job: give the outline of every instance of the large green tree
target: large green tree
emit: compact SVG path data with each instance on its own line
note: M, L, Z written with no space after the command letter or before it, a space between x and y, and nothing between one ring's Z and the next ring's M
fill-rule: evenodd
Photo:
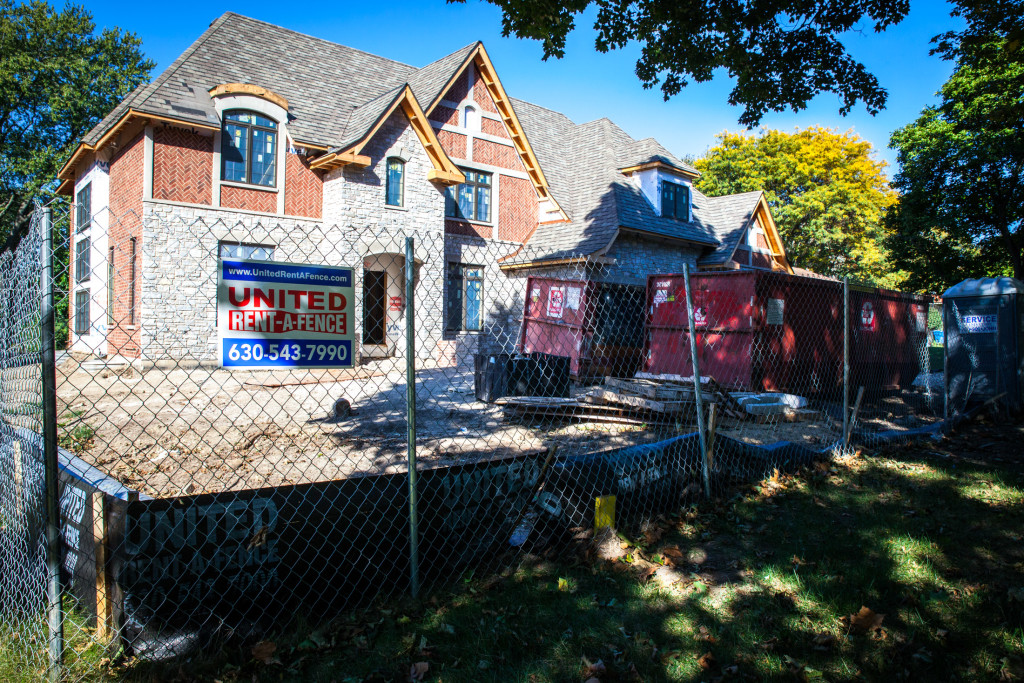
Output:
M889 244L895 264L909 272L909 284L919 289L940 290L964 278L1010 274L1024 280L1024 90L1023 3L992 2L1000 11L981 3L964 11L968 27L960 33L942 36L936 51L957 61L953 74L940 92L941 104L925 108L918 120L892 134L891 146L897 150L901 171L893 180L902 197L890 217L891 233Z
M851 132L843 133L819 126L791 133L766 129L758 134L724 133L718 136L719 143L695 164L702 174L697 183L697 188L711 197L763 189L792 264L832 276L850 276L888 286L898 285L901 275L888 266L883 245L883 216L896 199L884 171L886 162L876 160L871 144Z
M110 28L97 34L91 15L82 7L67 4L61 12L38 0L26 4L0 0L0 245L10 233L27 225L35 200L48 201L57 189L56 174L82 136L134 88L148 80L154 62L144 58L140 40L133 34Z
M577 16L596 4L596 49L602 52L619 49L636 40L642 48L635 70L645 87L660 85L666 99L678 93L690 81L707 82L722 68L736 81L728 103L745 107L738 122L748 126L756 126L767 111L800 110L819 92L835 92L842 101L841 110L845 115L861 100L869 112L875 113L885 105L886 92L871 73L848 53L840 38L845 32L865 24L878 32L903 19L909 9L909 0L760 0L754 3L731 0L570 0L562 3L549 0L489 0L503 11L503 34L539 40L543 42L544 58L564 56L567 35L574 27Z

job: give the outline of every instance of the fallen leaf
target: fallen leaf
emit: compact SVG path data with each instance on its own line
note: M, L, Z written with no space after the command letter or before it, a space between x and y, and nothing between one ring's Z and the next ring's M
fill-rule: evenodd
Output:
M813 640L815 650L824 651L830 650L836 644L836 638L832 634L824 633L818 633Z
M265 664L269 664L280 661L273 655L277 648L276 644L271 641L261 641L252 646L252 652L253 658Z
M411 665L409 675L407 679L408 683L417 683L423 680L424 677L429 670L429 662L420 661L422 662L417 662Z
M876 613L866 606L862 606L859 612L849 616L849 621L850 625L853 629L866 632L875 630L880 628L885 615Z
M713 644L717 643L717 638L711 635L707 627L703 625L699 627L699 632L696 638L699 641L707 642Z
M582 675L588 680L600 680L600 676L604 675L608 672L605 663L600 659L592 663L585 657L582 658L583 670Z
M698 663L703 669L708 670L712 668L716 665L716 660L711 652L706 652L697 659Z

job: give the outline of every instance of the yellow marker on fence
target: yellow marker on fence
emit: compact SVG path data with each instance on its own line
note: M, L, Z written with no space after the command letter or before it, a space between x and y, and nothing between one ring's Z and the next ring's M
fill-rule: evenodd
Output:
M612 495L595 497L595 532L599 531L604 528L614 528L615 524L615 516L616 496Z

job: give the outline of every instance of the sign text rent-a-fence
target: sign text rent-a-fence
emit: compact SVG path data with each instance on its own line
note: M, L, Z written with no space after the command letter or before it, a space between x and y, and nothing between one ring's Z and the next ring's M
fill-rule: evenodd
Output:
M233 259L219 261L218 278L218 351L221 364L227 367L351 367L353 363L353 274L351 268Z

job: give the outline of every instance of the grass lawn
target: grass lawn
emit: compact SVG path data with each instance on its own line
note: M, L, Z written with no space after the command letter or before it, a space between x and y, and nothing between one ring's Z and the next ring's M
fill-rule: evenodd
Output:
M465 575L455 588L420 603L394 603L342 617L320 631L293 627L258 644L230 645L200 661L110 671L143 680L294 681L550 681L879 680L1014 680L1024 677L1024 426L980 421L950 439L866 452L789 476L777 476L734 491L731 498L692 507L647 529L640 537L587 543L559 559L529 558L519 569L498 575Z

